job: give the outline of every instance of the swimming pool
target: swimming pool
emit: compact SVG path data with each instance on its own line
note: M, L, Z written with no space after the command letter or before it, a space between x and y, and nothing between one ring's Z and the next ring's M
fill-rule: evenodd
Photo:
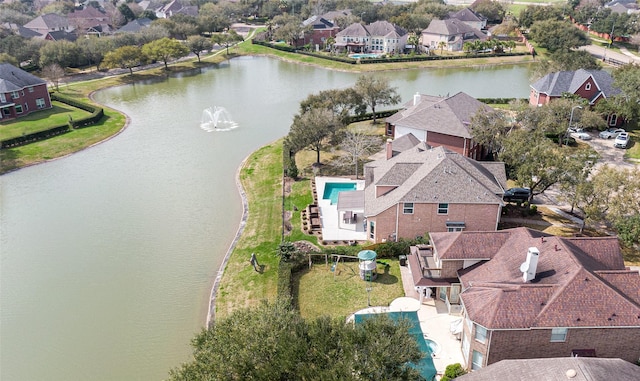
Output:
M380 56L379 54L371 53L359 53L357 54L351 54L350 57L355 59L364 58L379 58Z
M395 321L399 321L401 319L407 319L411 324L409 331L416 341L420 350L425 356L416 364L410 362L410 365L419 370L422 376L427 380L434 380L437 373L433 361L432 356L434 352L432 349L433 345L429 345L424 337L416 311L404 312L384 312L388 317ZM354 317L355 323L357 324L365 319L373 317L379 314L355 314ZM437 345L438 344L430 340L433 344Z
M332 182L326 182L325 185L322 198L326 200L330 200L332 205L337 204L338 196L339 192L346 191L356 191L357 183L345 182L334 183Z

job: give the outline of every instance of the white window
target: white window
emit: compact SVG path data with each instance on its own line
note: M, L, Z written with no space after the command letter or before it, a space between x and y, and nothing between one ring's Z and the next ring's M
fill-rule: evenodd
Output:
M553 342L565 342L568 330L567 328L552 328L551 337L550 341Z
M483 362L483 354L479 352L474 350L473 352L472 361L472 370L476 370L482 368Z
M487 332L486 328L483 327L479 325L475 324L475 340L479 342L484 343L486 342L486 336Z
M375 225L374 221L370 221L370 232L369 230L370 239L375 239Z
M465 223L463 222L452 222L450 221L446 223L447 231L450 232L456 232L463 231L465 227Z
M589 91L591 88L591 83L586 83L585 88L585 90Z
M15 108L16 113L20 114L21 113L23 112L22 105L16 105Z
M13 91L11 94L12 99L18 99L19 97L19 92L17 91Z
M448 203L439 203L438 205L437 214L445 215L448 214Z
M0 102L6 102L6 98L4 93L0 93Z
M28 86L28 91L29 93L33 93L34 91L34 89L31 85L29 88Z
M468 361L469 352L470 348L470 344L468 336L464 335L464 331L463 333L462 346L462 353L466 364Z
M36 105L38 109L46 108L44 107L46 106L44 98L37 98L36 101Z
M615 126L617 123L617 114L611 114L610 117L609 122L609 126Z
M414 203L403 203L403 214L413 214L414 212Z

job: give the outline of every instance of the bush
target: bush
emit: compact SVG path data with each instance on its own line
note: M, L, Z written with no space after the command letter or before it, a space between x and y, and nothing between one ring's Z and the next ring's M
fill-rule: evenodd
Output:
M462 366L460 363L454 363L456 364L451 364L446 367L445 372L441 379L439 380L444 381L452 380L459 376L466 374L467 372Z
M627 247L631 247L635 244L640 242L640 215L633 215L631 216L623 217L615 223L615 227L617 231L619 238L623 245Z
M282 260L279 262L278 271L277 296L278 300L292 300L292 287L291 283L292 267L290 263L289 263Z

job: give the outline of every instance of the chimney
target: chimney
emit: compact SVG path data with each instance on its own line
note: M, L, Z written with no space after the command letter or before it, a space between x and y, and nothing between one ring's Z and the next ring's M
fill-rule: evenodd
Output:
M388 160L392 158L393 156L392 144L392 140L391 139L387 139L386 146L386 159Z
M413 103L414 107L416 105L420 102L421 97L419 92L416 92L416 93L413 98Z
M534 279L536 274L538 260L539 254L539 250L535 247L530 247L528 250L526 260L520 267L520 271L523 272L523 282L528 282Z

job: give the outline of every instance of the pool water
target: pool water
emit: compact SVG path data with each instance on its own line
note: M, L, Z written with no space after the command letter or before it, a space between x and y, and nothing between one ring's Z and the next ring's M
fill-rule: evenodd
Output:
M362 53L358 54L351 54L350 57L355 59L362 58L379 58L379 54L371 53L369 53L365 54Z
M409 331L416 341L420 350L424 355L422 359L416 364L410 363L411 366L419 370L422 376L427 380L435 380L436 371L432 356L438 348L438 344L429 339L432 344L431 346L425 338L419 323L418 315L416 311L412 311L410 312L388 312L384 313L391 319L398 322L401 319L407 319L411 324ZM356 314L354 317L356 324L368 318L378 315L379 314Z
M339 192L346 191L355 191L358 184L354 183L346 182L334 183L329 182L325 184L322 198L326 200L330 200L331 205L337 204L338 196Z

